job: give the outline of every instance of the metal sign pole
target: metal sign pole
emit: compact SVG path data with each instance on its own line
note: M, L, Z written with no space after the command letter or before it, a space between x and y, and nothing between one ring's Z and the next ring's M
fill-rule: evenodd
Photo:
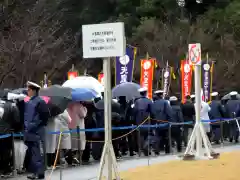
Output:
M104 83L104 113L105 133L105 142L100 163L100 168L98 176L98 180L102 180L103 174L104 165L107 160L107 180L112 180L112 168L114 171L114 173L117 180L120 180L120 178L117 167L117 163L112 143L112 138L111 109L112 102L111 89L111 65L110 58L104 58L103 63Z
M195 104L196 122L191 136L183 158L184 160L191 159L196 157L198 158L202 158L206 156L210 159L219 157L219 153L215 153L212 148L211 144L207 136L200 118L201 106L202 103L201 96L201 49L200 44L190 44L189 47L189 59L195 66L195 72L194 76L195 80L195 100L196 100ZM203 150L202 141L204 146L205 153L204 155ZM196 144L196 150L195 147L195 142Z
M201 72L201 65L195 65L195 75L194 73L195 78L194 83L195 81L195 101L196 99L195 106L196 123L197 124L199 125L201 122L200 118L201 104L201 81L200 83L201 76L200 78ZM199 156L200 156L202 148L202 140L200 132L200 131L199 127L196 132L196 155Z
M82 28L83 56L85 58L103 58L104 89L104 107L105 139L104 146L102 154L100 163L100 167L98 175L98 180L103 180L103 171L105 163L107 163L107 180L112 180L112 169L114 172L116 180L120 180L120 178L117 167L117 163L112 143L112 127L111 120L112 122L111 116L112 118L111 111L112 104L111 87L111 64L110 57L115 57L119 56L120 57L125 56L126 50L125 51L126 43L124 37L125 37L124 24L123 22L118 22L114 23L97 24L87 25L83 25Z

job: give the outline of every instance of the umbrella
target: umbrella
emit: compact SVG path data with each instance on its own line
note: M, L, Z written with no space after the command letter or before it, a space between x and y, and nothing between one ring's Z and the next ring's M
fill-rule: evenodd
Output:
M221 100L227 100L231 99L231 97L230 93L228 94L227 94L221 98L223 99ZM237 94L237 99L240 99L240 94Z
M11 93L16 94L27 94L27 88L17 88L19 89L15 89L11 91Z
M63 112L67 107L69 103L72 99L72 90L71 88L63 87L59 85L54 85L47 88L43 88L39 91L39 95L44 97L48 97L49 98L49 102L48 103L51 109L50 111L51 111L52 116L57 115ZM54 112L53 110L54 108Z
M83 88L76 88L78 89L73 89L72 92L72 100L75 101L87 101L92 100L97 97L98 97L98 93L95 91L91 89Z
M42 96L40 97L44 100L48 107L50 114L51 117L54 117L60 114L66 109L68 104L70 101L68 99L64 98L65 101L62 101L64 100L57 98L59 97L53 97L51 98L46 96ZM28 96L24 98L24 101L27 102L30 100L30 97Z
M86 88L91 89L95 91L99 94L104 91L104 88L102 84L96 79L90 76L81 76L77 77L71 80L68 80L61 86L65 87L69 87L73 89L80 88Z
M65 98L71 100L72 98L72 89L67 87L63 87L59 85L53 85L47 88L44 88L40 89L39 94L41 96L53 97Z
M112 105L112 112L120 113L120 104L116 102L113 100L111 101ZM104 100L103 99L99 101L95 104L95 107L99 110L103 110L104 108Z
M113 97L126 96L126 99L129 100L134 99L140 96L140 92L139 94L138 90L140 87L140 85L132 82L126 82L121 84L120 84L116 86L112 89L112 95Z

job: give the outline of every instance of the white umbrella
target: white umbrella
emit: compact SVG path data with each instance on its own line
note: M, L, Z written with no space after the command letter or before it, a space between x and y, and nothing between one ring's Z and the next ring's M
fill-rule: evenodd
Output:
M66 87L68 87L73 89L80 88L85 88L92 89L101 95L101 92L105 91L104 90L104 88L102 84L96 79L91 76L80 76L73 79L69 80L68 80L61 86Z

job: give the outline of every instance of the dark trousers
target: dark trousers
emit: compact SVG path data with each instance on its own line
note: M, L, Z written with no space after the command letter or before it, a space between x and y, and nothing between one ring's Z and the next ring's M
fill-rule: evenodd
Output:
M156 135L154 136L156 136L155 140L156 138L155 146L154 148L156 153L159 153L161 149L164 149L166 154L170 153L169 135L169 133L168 129L164 129L166 128L162 129L156 129Z
M239 131L237 125L235 121L234 121L230 122L229 126L230 124L230 128L229 137L231 143L233 139L237 142L238 142L239 135Z
M12 144L12 137L8 137L6 138L0 139L0 170L3 174L8 173L12 172L11 171L12 161L12 147L13 149Z
M90 158L91 150L91 143L90 142L86 142L86 145L82 155L82 161L85 162L89 162Z
M45 168L44 159L44 143L41 141L27 141L29 142L25 142L25 143L28 148L28 150L30 158L30 171L35 174L38 175L44 175Z
M172 139L176 142L177 146L177 151L180 152L182 151L182 135L180 127L173 126L171 129L171 131Z
M221 138L221 130L220 125L218 126L214 125L216 126L213 125L212 127L212 131L214 136L212 137L214 137L213 140L214 141L217 143L219 143Z

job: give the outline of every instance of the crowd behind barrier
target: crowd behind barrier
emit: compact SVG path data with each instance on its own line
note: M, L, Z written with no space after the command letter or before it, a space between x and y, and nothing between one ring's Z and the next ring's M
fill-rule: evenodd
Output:
M162 121L164 122L161 124L147 125L143 125L143 123L142 123L139 125L126 126L116 127L112 127L112 130L124 130L142 128L162 128L168 126L169 124L172 126L181 125L185 125L194 124L193 121L183 122L179 123L171 122ZM90 129L75 129L67 131L57 131L47 132L50 134L58 134L63 133L61 134L72 133L76 133L81 131L88 132L102 132L106 129L102 128L94 128ZM208 123L213 124L222 122L226 122L230 121L239 120L240 118L240 117L235 117L237 118L226 118L218 119L206 120L202 120L203 123ZM12 134L8 134L0 135L0 139L2 139L7 138L11 136L16 137L21 137L24 135L21 133L14 133ZM146 120L145 121L146 123Z
M116 127L112 127L112 130L131 130L126 133L118 137L111 139L114 141L122 138L127 136L136 130L140 129L141 128L156 128L164 128L168 127L168 133L170 149L170 153L173 153L171 141L172 141L171 128L172 126L176 126L193 125L194 123L193 121L183 122L178 123L162 121L160 120L151 119L151 121L155 121L157 123L155 124L150 124L146 125L146 122L150 122L150 118L147 118L138 125L126 126ZM61 135L67 133L77 133L78 139L79 137L79 132L83 131L86 132L104 132L104 128L81 129L78 126L77 129L75 129L67 131L52 131L47 133L52 134L59 134L60 136L59 140L58 141L57 153L55 157L53 168L52 168L51 173L51 175L56 167L57 160L59 155L59 147L61 139ZM221 129L224 122L235 121L240 119L240 117L235 117L237 118L226 118L218 119L206 120L202 120L203 123L207 123L214 124L218 123L221 124ZM23 133L12 133L8 134L0 135L0 139L9 138L7 137L12 137L12 142L14 142L14 138L17 137L24 137ZM16 173L15 160L14 155L13 157L13 177L17 175ZM100 141L88 140L86 141L92 143L96 143L98 142L103 143L104 139ZM223 138L221 134L221 143L223 143ZM81 162L81 157L79 157L79 162ZM13 155L14 153L15 149L13 147ZM62 166L61 163L60 166ZM221 132L222 134L222 129Z

